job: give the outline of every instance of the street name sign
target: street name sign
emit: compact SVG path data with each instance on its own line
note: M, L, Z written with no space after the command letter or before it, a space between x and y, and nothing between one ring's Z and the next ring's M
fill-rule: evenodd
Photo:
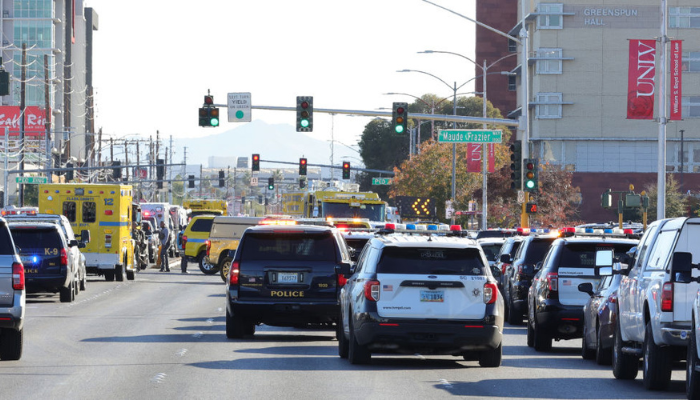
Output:
M16 177L16 183L27 184L42 184L47 183L47 178L45 177Z
M449 129L444 130L440 130L438 136L438 142L447 143L502 143L502 131L500 130L493 131L485 130L471 130Z
M228 122L251 122L251 108L252 110L251 96L251 92L245 92L243 93L228 93L227 99L228 113Z
M372 185L391 185L392 183L392 178L372 178Z

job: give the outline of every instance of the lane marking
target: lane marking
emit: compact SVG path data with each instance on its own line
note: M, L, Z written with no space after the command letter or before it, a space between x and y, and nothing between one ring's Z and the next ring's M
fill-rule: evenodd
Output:
M153 383L157 383L156 384L162 383L165 379L167 375L168 374L163 373L159 373L149 380Z
M416 353L415 356L420 359L422 360L426 360L426 358L422 355L418 353Z

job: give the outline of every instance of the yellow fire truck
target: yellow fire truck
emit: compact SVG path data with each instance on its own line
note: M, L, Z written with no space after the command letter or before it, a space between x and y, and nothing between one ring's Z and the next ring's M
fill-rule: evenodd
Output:
M386 203L380 199L378 194L371 192L357 192L335 191L325 190L327 191L299 192L286 193L282 195L282 213L297 218L348 218L352 219L361 218L371 221L384 222L386 217L385 213Z
M225 216L228 215L228 206L226 201L222 200L200 199L195 199L193 200L187 200L183 201L183 209L189 210L190 218L197 215L210 214L221 215Z
M103 275L107 281L123 281L125 276L129 280L134 280L137 265L134 254L134 245L131 234L133 220L132 201L133 192L131 185L74 183L76 184L39 184L39 209L41 213L66 215L76 233L87 229L90 233L90 241L82 251L86 260L86 269L88 273Z

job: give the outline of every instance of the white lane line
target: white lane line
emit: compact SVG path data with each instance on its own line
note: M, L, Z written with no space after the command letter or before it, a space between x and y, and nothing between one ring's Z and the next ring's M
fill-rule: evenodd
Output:
M420 359L422 360L426 360L426 358L422 355L418 353L416 353L415 356Z
M188 350L184 348L179 350L175 354L179 356L182 357L186 354Z
M450 389L454 387L452 385L450 382L445 379L440 379L439 381L440 385L443 385L446 389Z
M157 383L156 384L162 383L165 379L167 375L168 374L163 373L159 373L149 380L153 383Z
M203 336L203 332L198 332L192 335L195 338L201 338Z

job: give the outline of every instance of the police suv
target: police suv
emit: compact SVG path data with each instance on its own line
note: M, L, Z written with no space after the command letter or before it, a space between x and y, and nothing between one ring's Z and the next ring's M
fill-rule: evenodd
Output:
M478 360L482 367L499 367L502 359L503 302L483 251L473 239L439 236L389 234L376 236L364 247L356 267L350 271L339 270L343 274L351 273L347 283L341 290L340 299L341 313L338 327L339 355L354 364L370 363L372 353L425 354L440 354L461 356L466 360Z

